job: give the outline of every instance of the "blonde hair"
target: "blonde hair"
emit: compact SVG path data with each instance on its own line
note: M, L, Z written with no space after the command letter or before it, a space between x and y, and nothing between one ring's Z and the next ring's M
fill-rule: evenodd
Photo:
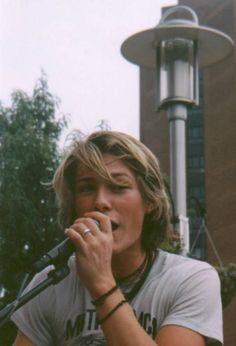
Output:
M113 180L106 168L103 162L103 154L111 154L122 160L133 172L137 180L138 186L144 202L148 205L151 212L145 215L141 240L142 246L145 251L150 251L157 247L166 237L169 230L170 222L170 209L169 202L163 178L157 158L154 155L145 145L131 136L120 132L108 131L101 131L90 134L87 138L74 141L72 147L59 166L53 178L53 186L57 196L59 207L59 218L60 224L64 227L69 226L76 218L74 206L75 179L78 166L87 167L95 171L106 180Z

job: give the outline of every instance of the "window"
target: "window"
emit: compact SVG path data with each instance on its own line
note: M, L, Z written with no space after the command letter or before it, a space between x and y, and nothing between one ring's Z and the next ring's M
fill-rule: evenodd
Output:
M204 157L202 156L192 156L188 158L188 168L191 169L203 169L204 167Z
M189 195L190 197L194 197L200 200L203 200L205 196L205 191L204 186L194 186L189 188Z
M203 137L203 128L199 126L194 126L196 127L189 127L188 130L188 138L191 139L202 139Z

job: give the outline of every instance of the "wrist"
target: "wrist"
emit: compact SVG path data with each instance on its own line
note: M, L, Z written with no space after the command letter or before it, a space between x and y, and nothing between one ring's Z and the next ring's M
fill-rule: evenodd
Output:
M104 293L100 295L100 296L93 300L92 299L92 304L96 306L99 306L103 304L107 298L111 295L117 290L119 289L119 288L116 283L116 285L115 285L110 289Z
M117 289L111 294L107 297L101 305L96 305L97 318L99 322L103 324L108 318L108 316L110 320L110 316L115 315L116 315L116 310L120 310L118 309L127 303L127 302L121 290Z
M98 299L98 298L106 294L113 288L117 285L115 280L111 280L107 281L99 282L98 285L94 286L90 291L91 298L93 302L94 301Z

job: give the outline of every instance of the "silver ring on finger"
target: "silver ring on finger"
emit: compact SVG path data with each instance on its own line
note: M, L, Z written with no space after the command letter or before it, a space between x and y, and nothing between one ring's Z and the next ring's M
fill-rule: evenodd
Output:
M88 228L86 228L83 232L83 236L85 236L90 233L91 233L91 230Z

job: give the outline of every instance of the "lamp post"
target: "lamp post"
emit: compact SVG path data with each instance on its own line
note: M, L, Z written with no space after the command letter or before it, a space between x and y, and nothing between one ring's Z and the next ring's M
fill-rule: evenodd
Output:
M144 31L133 35L124 41L121 47L121 52L126 59L141 66L151 67L156 69L157 82L157 99L158 109L164 109L167 111L169 123L170 151L170 185L176 212L179 220L179 234L183 244L183 254L189 253L189 227L187 215L186 170L186 146L185 131L187 116L187 106L198 104L198 66L204 67L218 62L222 60L232 52L234 44L230 37L219 31L208 27L199 26L197 14L190 8L186 6L176 6L167 10L156 27Z

